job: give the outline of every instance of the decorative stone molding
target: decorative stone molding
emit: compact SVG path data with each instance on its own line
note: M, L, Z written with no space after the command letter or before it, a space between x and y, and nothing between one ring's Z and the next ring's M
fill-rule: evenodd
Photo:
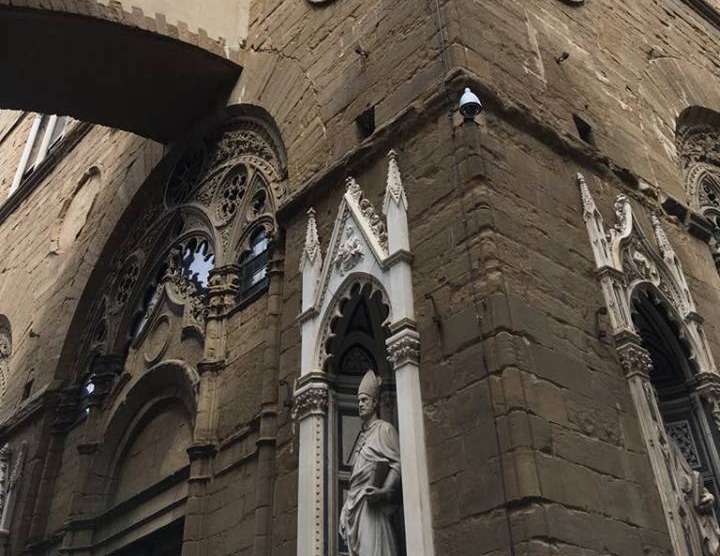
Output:
M665 300L674 308L680 318L687 338L691 345L698 372L716 372L715 364L697 315L696 306L689 289L682 266L657 216L652 215L652 226L657 247L653 246L638 223L628 198L619 194L614 203L616 222L609 232L605 232L602 217L597 208L583 175L578 174L577 181L580 192L584 219L590 240L610 320L613 335L625 333L636 334L630 311L632 293L637 286L644 283L651 284L665 296Z
M22 480L24 470L27 448L26 442L22 442L17 450L11 450L7 444L0 450L0 533L5 533L9 531L12 523L14 508L20 481ZM15 453L15 461L12 463L12 457ZM13 471L9 471L11 463Z
M384 250L387 251L387 234L384 222L371 203L365 197L358 183L352 177L348 177L346 182L347 192L346 197L349 202L356 204L361 214L377 240Z
M388 359L393 363L394 369L408 363L419 365L420 355L420 345L419 334L414 329L404 328L387 340Z
M687 532L687 541L692 545L691 554L696 554L704 556L717 556L720 552L720 527L715 517L714 508L714 497L705 487L702 476L689 465L679 446L671 439L668 451L667 459L675 481L679 520L682 522L683 530Z
M395 151L390 151L382 217L364 196L359 184L352 178L348 178L325 257L321 255L314 210L309 211L304 250L300 262L302 277L302 307L299 319L302 337L300 386L296 389L293 414L298 420L299 455L300 475L307 478L298 485L298 529L297 553L304 556L324 554L335 542L334 521L337 517L328 513L335 495L332 477L326 476L335 466L326 459L334 456L336 448L332 443L333 434L326 413L332 408L326 374L327 349L333 334L333 321L341 315L340 306L350 295L353 287L370 285L389 309L385 324L395 333L386 343L390 359L394 365L400 442L403 498L407 553L416 556L433 556L434 551L423 415L418 363L420 339L412 325L415 321L410 245L407 217L407 200Z
M396 151L392 150L388 153L389 160L386 190L383 206L383 212L387 215L388 206L391 201L397 204L402 204L405 209L407 209L407 198L405 192L397 159L397 155Z
M302 390L295 394L293 403L292 414L293 419L297 420L301 420L310 415L325 415L328 407L328 391L327 387L315 386Z
M639 343L628 343L617 347L617 350L621 365L627 377L635 375L640 375L641 377L649 379L650 373L652 369L652 361L650 355L647 350L640 346Z
M300 263L300 272L302 273L304 266L314 264L319 257L321 257L321 251L314 208L311 208L307 210L308 218L304 248Z
M206 318L213 319L224 318L236 304L238 292L238 270L236 265L229 265L228 266L211 270L207 298L207 307Z
M674 554L678 556L690 556L694 554L717 556L720 532L713 512L707 513L707 495L699 486L681 452L668 437L658 403L656 392L650 380L652 360L648 351L641 346L641 340L631 317L632 296L635 288L644 284L652 285L658 298L671 307L677 317L680 333L689 344L695 368L696 392L710 402L714 419L720 424L718 406L720 378L702 328L702 319L698 314L680 262L657 216L652 214L651 221L657 247L653 246L638 223L628 198L619 194L614 203L616 222L609 232L605 232L602 219L583 176L578 174L577 179L585 221L620 362L624 370L662 505Z
M707 372L696 375L696 384L695 391L709 404L709 408L715 425L720 429L720 376L716 373L709 373Z
M0 401L3 397L7 388L7 382L9 370L9 362L12 355L12 335L9 323L4 323L0 319ZM3 316L2 320L6 320Z
M340 245L335 254L333 262L339 270L341 274L345 274L358 264L364 256L364 252L362 242L356 235L355 229L350 225L345 228L345 241Z
M12 452L8 444L5 444L0 450L0 516L3 515L7 501L7 492L9 487L10 475L10 460Z

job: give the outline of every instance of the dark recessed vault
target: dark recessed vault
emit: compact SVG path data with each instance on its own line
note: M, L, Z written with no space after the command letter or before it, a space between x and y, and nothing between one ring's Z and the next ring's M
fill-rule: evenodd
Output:
M51 114L70 115L77 119L126 130L163 142L169 142L177 138L194 123L223 103L240 75L241 66L226 57L219 43L187 33L177 38L118 21L56 11L8 7L0 0L0 65L4 74L0 84L0 108L19 109Z

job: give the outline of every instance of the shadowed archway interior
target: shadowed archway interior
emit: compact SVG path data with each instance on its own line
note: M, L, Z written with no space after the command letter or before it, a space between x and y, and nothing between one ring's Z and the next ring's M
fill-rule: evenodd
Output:
M691 468L701 474L706 487L714 495L716 512L720 516L719 471L717 449L718 433L708 410L700 398L691 390L694 374L689 347L681 340L682 336L679 327L663 305L650 290L642 289L633 295L633 322L652 360L651 381L657 395L662 418L667 434L678 446Z

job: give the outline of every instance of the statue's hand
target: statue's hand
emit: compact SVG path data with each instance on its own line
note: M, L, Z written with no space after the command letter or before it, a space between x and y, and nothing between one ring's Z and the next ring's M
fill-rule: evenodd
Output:
M370 504L376 504L380 502L386 501L388 497L388 493L384 489L380 489L376 487L369 486L365 488L364 493L366 498Z

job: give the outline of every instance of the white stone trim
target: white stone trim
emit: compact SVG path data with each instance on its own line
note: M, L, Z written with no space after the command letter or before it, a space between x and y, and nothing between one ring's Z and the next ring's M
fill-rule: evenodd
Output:
M324 387L323 365L326 355L324 351L332 320L338 314L340 301L354 282L370 283L381 292L390 310L387 323L395 333L387 342L396 383L407 552L415 556L434 556L433 536L419 368L420 337L414 329L414 310L410 248L407 218L407 199L395 153L391 151L383 207L384 221L364 196L355 179L348 178L346 191L341 201L331 238L324 259L320 254L314 212L310 212L301 264L303 290L300 320L302 338L300 380L295 395L297 401L310 390ZM300 420L299 445L298 535L297 555L302 556L320 556L327 532L319 515L318 500L325 504L327 499L325 475L327 414L322 411L301 411L306 416ZM310 402L301 404L305 408L314 406Z
M657 247L652 245L637 221L628 198L621 194L615 200L616 223L606 234L602 217L596 206L584 177L578 173L577 179L585 221L619 358L624 370L662 505L674 554L678 556L690 556L686 540L686 531L699 531L698 527L688 527L690 521L707 523L714 519L689 498L680 483L688 480L679 476L681 467L669 465L681 457L669 442L650 378L652 364L649 354L641 345L641 340L631 318L632 295L635 288L644 283L649 283L679 317L681 333L690 345L700 386L695 394L705 396L715 407L714 415L720 415L720 378L701 325L702 321L698 314L680 262L658 218L654 214L651 219ZM705 539L688 534L688 538L696 551L702 549ZM717 454L708 454L712 460Z

